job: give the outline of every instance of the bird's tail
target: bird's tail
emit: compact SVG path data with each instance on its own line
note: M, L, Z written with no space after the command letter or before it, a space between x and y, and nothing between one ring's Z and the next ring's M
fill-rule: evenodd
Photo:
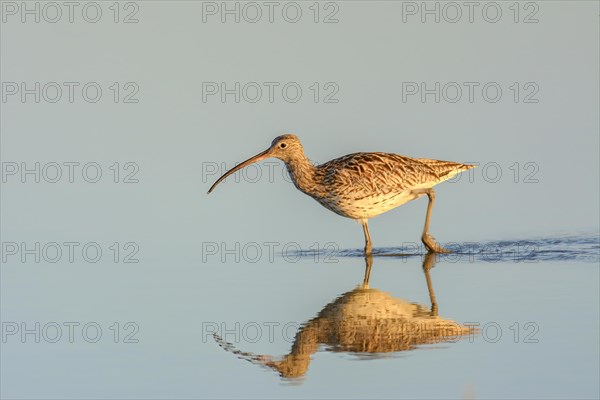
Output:
M462 172L470 169L476 167L476 165L459 163L448 161L437 160L427 159L419 159L417 160L426 165L440 178L440 182L450 179L458 174Z

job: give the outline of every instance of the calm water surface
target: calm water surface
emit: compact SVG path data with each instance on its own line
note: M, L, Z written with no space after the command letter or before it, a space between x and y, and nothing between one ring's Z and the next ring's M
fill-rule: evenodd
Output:
M79 265L57 268L37 266L2 269L3 330L2 395L7 398L49 398L122 397L153 398L249 397L390 398L597 398L599 366L599 245L598 234L481 243L478 247L455 244L456 254L438 257L400 256L413 248L379 248L370 268L358 251L346 250L333 253L303 251L258 262L203 263L191 260L170 264L115 266L107 263L102 269ZM40 322L39 334L11 333L7 321L35 332L35 322ZM61 326L62 336L57 338L55 323Z
M268 2L236 1L97 1L88 3L1 1L0 206L0 397L9 399L386 398L540 398L599 398L599 118L599 1L540 1L446 2L373 0ZM455 253L433 260L422 257L420 240L428 199L412 201L369 222L375 250L371 270L359 250L364 244L360 223L336 215L295 189L281 160L264 160L227 179L209 197L205 193L223 172L265 148L281 133L297 133L310 160L318 164L355 152L383 151L414 157L476 163L480 166L437 187L431 234ZM73 261L66 243L77 243Z

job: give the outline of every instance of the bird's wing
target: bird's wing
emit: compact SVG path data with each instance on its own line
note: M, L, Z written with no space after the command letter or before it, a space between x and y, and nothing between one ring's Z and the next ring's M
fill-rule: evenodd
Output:
M330 161L317 167L322 175L322 180L324 184L339 195L350 195L354 198L368 197L390 193L396 193L428 188L455 175L459 172L472 167L463 164L444 161L424 159L417 159L389 153L354 153Z

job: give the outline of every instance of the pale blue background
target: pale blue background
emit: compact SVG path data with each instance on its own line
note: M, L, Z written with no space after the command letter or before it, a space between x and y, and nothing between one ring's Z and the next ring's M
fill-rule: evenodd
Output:
M286 131L299 135L309 157L318 163L355 151L382 151L465 162L498 163L504 174L498 183L485 182L479 168L472 183L466 178L439 186L431 231L441 242L513 239L599 231L599 6L595 1L539 1L538 24L514 24L509 13L498 23L419 23L416 18L402 24L401 2L339 2L338 24L314 24L308 14L300 23L202 23L201 2L139 1L138 24L114 24L107 13L100 23L20 23L12 18L1 26L1 81L98 81L105 89L113 82L137 82L139 104L115 104L107 100L92 105L81 100L54 104L11 101L1 104L2 162L97 162L104 166L132 161L139 165L138 184L114 184L107 178L98 183L23 184L13 179L2 185L2 242L98 241L105 249L113 242L135 241L140 247L138 264L114 264L108 256L99 263L21 263L17 258L2 265L2 321L96 321L106 328L114 321L139 323L139 344L90 343L22 343L14 340L2 345L2 396L7 398L238 397L467 397L598 397L598 263L442 263L432 272L442 315L458 321L496 321L506 328L516 321L540 324L540 344L458 343L436 351L421 350L386 360L359 362L347 355L318 352L302 385L279 385L280 379L225 352L213 342L201 342L201 322L307 321L329 302L361 281L363 260L351 258L330 265L308 259L295 263L262 257L256 264L213 256L203 262L202 243L298 243L303 249L332 242L341 249L363 247L361 227L324 209L283 179L278 166L275 181L239 182L229 179L208 197L205 193L214 179L202 180L207 163L226 163L229 167L266 148L274 137ZM301 102L203 103L201 87L204 81L297 81L305 91ZM498 82L505 91L500 103L402 102L401 82ZM407 300L427 304L428 298L418 258L407 261L376 259L372 285ZM376 248L418 242L427 203L419 200L371 221L371 232ZM338 104L314 103L308 88L314 81L339 84ZM513 103L509 85L533 81L539 85L538 104ZM513 183L511 164L537 163L539 183ZM290 342L239 343L241 349L277 355L288 352Z

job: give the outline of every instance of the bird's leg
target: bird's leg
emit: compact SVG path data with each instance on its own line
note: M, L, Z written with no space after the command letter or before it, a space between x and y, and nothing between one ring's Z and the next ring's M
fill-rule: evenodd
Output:
M431 316L438 316L438 306L433 287L430 275L430 269L434 266L436 259L436 255L430 252L425 255L423 263L423 270L425 274L428 289L431 305Z
M429 228L431 213L435 199L435 193L433 189L429 189L426 193L429 200L424 228L422 236L422 241L424 245L425 245L429 252L442 253L450 253L450 251L440 246L436 241L434 237L429 234Z
M367 289L369 288L369 282L371 269L372 267L373 259L372 255L368 255L366 256L365 257L365 273L362 288Z
M368 228L368 220L366 219L361 220L361 221L365 238L365 246L364 253L365 251L365 256L371 256L372 254L372 244L370 234Z

